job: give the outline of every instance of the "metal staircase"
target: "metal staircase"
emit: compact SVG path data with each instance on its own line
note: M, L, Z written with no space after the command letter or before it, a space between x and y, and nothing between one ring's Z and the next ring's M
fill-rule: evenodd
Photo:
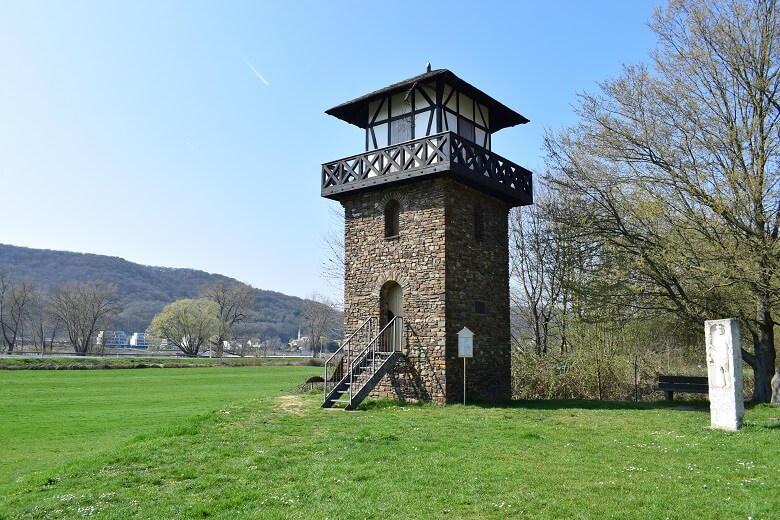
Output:
M402 355L403 337L403 317L394 317L385 327L374 336L371 335L376 328L376 318L370 318L363 323L360 328L347 338L339 349L325 362L325 397L322 408L341 407L347 410L354 410L370 393L382 378L394 365ZM366 345L362 350L358 350L362 344Z

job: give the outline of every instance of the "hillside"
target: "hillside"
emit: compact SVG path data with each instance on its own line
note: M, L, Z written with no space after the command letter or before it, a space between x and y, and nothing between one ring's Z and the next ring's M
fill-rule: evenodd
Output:
M0 266L10 267L17 277L30 280L41 287L51 287L68 282L102 281L114 284L124 304L124 310L119 317L117 328L129 332L145 330L153 317L165 305L177 299L197 296L207 287L219 280L237 281L219 274L211 274L199 270L145 266L119 258L100 255L36 249L0 244ZM253 289L255 297L254 313L247 326L249 335L268 338L277 337L285 342L296 335L301 324L303 299L272 291Z

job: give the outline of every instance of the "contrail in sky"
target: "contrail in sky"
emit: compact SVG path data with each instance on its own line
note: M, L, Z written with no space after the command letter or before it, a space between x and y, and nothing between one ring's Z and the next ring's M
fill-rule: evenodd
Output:
M244 59L244 60L246 64L253 72L265 85L269 87L270 86L268 82L257 70L248 60Z

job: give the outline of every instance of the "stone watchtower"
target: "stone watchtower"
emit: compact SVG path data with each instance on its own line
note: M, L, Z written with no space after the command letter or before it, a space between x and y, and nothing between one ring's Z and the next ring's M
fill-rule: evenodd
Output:
M458 357L458 332L466 327L474 333L473 357L467 360L466 396L471 400L497 400L510 398L510 327L508 255L508 212L511 207L532 204L532 173L491 151L492 133L529 120L443 68L427 72L329 109L326 113L365 129L364 152L322 165L321 195L342 203L345 219L345 344L326 364L326 408L340 402L353 409L367 395L450 403L463 401L463 360Z

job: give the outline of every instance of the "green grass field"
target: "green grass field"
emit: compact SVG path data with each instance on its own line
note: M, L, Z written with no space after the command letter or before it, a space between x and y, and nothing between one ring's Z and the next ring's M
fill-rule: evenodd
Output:
M307 376L322 371L315 367L242 367L238 368L198 368L176 369L0 371L0 494L6 484L23 475L83 456L104 452L126 443L135 435L148 432L200 413L289 389L302 382Z
M68 369L139 368L144 365L168 368L202 366L267 366L271 365L322 366L322 360L314 358L288 357L260 358L247 357L223 358L195 358L168 356L146 357L140 356L114 357L102 356L41 357L35 356L13 357L0 357L0 369L12 370L17 369L31 370L40 369Z
M0 518L285 518L582 518L761 519L777 518L780 511L780 410L764 405L749 409L745 427L737 434L710 430L706 405L687 402L676 409L653 403L604 403L561 401L521 402L502 407L414 405L374 402L354 413L319 409L320 394L280 395L294 368L281 367L255 372L258 380L280 370L276 384L263 385L255 394L213 400L208 412L190 409L172 417L170 409L151 401L144 413L123 415L126 430L149 415L165 416L167 422L113 434L114 443L94 452L59 457L64 463L30 471L1 490ZM104 372L84 372L83 387L95 390L73 391L72 407L95 394ZM68 415L68 406L48 408L53 423ZM219 371L215 369L183 369L159 372ZM67 420L63 429L73 430L77 424ZM18 409L34 407L28 398ZM51 449L29 443L28 449Z

